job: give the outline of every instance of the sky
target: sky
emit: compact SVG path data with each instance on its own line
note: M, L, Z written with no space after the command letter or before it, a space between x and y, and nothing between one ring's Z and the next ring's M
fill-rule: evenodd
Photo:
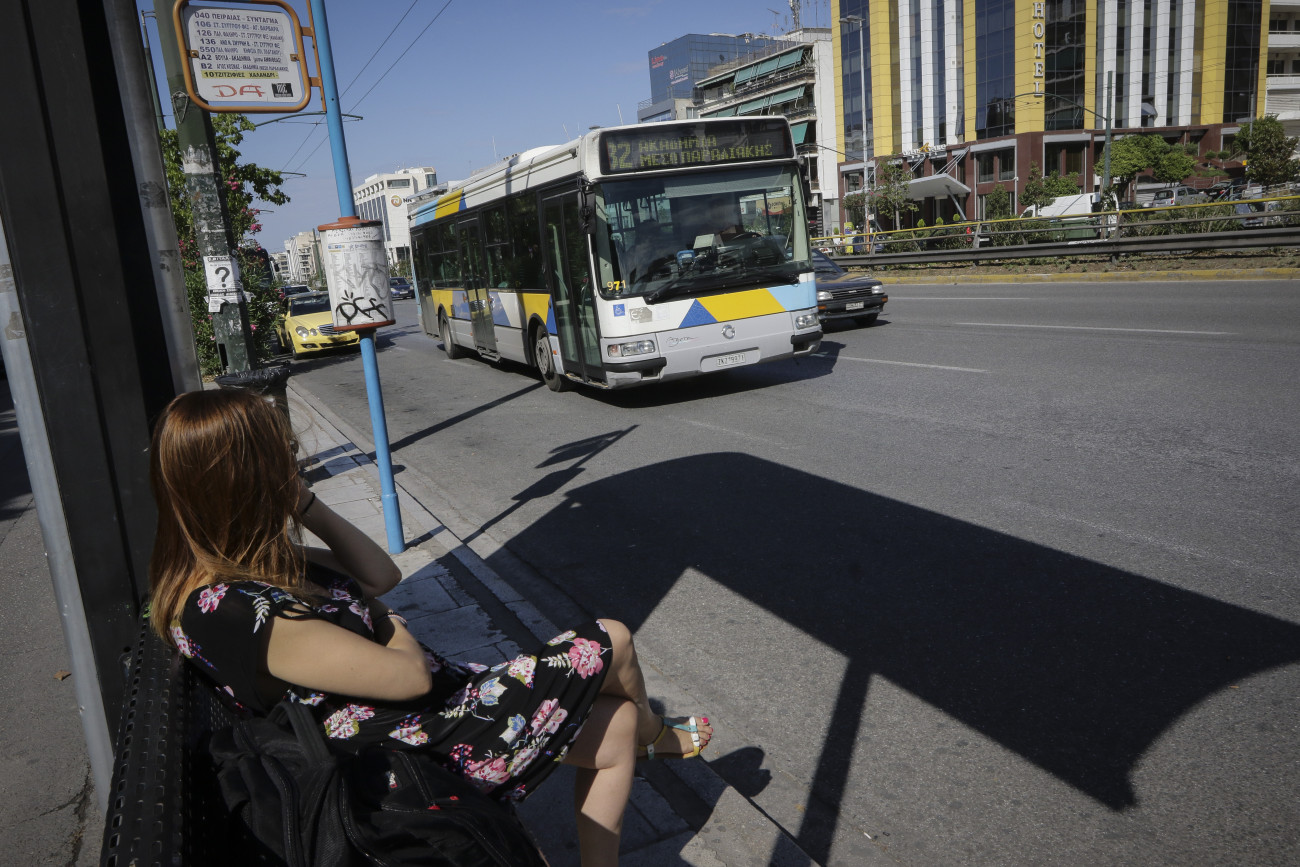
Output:
M325 0L342 112L364 118L344 124L353 187L372 174L416 166L433 166L441 181L459 179L506 156L540 146L564 143L592 127L635 122L638 103L650 97L648 51L688 33L781 34L791 27L788 0L613 0L603 3L580 0L546 3L502 0ZM267 124L247 134L240 148L243 159L267 168L306 175L287 175L282 188L292 201L263 209L260 244L275 253L291 235L334 220L340 215L333 163L323 116L298 117ZM829 27L829 0L803 0L803 25ZM307 0L289 0L306 25ZM150 47L156 54L158 43L150 21ZM320 111L319 93L304 111ZM141 10L153 10L153 0L137 0ZM264 114L250 116L256 123L278 117ZM162 62L154 63L162 79Z

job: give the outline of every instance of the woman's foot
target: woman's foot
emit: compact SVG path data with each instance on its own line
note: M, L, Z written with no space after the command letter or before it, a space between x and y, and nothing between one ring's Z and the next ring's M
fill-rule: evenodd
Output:
M651 743L639 746L637 754L638 759L676 758L692 758L698 756L711 740L713 732L707 717L695 717L662 717L663 723L661 730Z

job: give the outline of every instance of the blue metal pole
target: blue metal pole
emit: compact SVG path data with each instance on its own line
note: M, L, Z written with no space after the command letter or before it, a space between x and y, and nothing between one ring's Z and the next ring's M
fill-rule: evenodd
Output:
M400 553L406 548L401 524L400 507L395 488L374 337L375 329L362 329L359 334L377 464L380 478L383 510L390 553ZM324 0L310 0L311 9L334 168L341 217L355 217L349 166L338 95Z

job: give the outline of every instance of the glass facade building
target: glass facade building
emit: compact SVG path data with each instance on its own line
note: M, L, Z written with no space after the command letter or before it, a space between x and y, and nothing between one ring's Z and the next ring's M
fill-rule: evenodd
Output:
M689 34L663 44L648 52L650 80L650 103L659 103L674 99L691 99L694 83L707 77L712 69L719 65L744 59L775 44L781 44L780 40L753 34L728 35L729 34Z
M1045 172L1077 173L1084 192L1100 185L1104 133L1108 120L1114 135L1155 131L1169 140L1198 145L1202 151L1222 149L1239 124L1261 112L1266 89L1267 27L1300 21L1300 15L1265 13L1261 0L831 0L839 75L838 149L841 155L842 192L869 182L878 161L907 162L919 194L929 192L924 219L978 212L978 203L992 185L1005 184L1014 200L1033 163ZM1279 78L1291 71L1279 56L1269 74ZM948 182L919 183L930 175L947 175ZM1293 0L1274 0L1289 9Z

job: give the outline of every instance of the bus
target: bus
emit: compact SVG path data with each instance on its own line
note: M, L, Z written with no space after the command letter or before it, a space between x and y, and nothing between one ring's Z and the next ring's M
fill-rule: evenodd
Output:
M412 207L411 228L421 328L441 341L451 359L473 352L489 360L509 359L535 368L549 388L558 392L578 383L606 390L662 382L814 353L821 339L807 225L805 191L788 121L782 117L672 122L596 129L565 145L529 150L449 185L444 195Z

